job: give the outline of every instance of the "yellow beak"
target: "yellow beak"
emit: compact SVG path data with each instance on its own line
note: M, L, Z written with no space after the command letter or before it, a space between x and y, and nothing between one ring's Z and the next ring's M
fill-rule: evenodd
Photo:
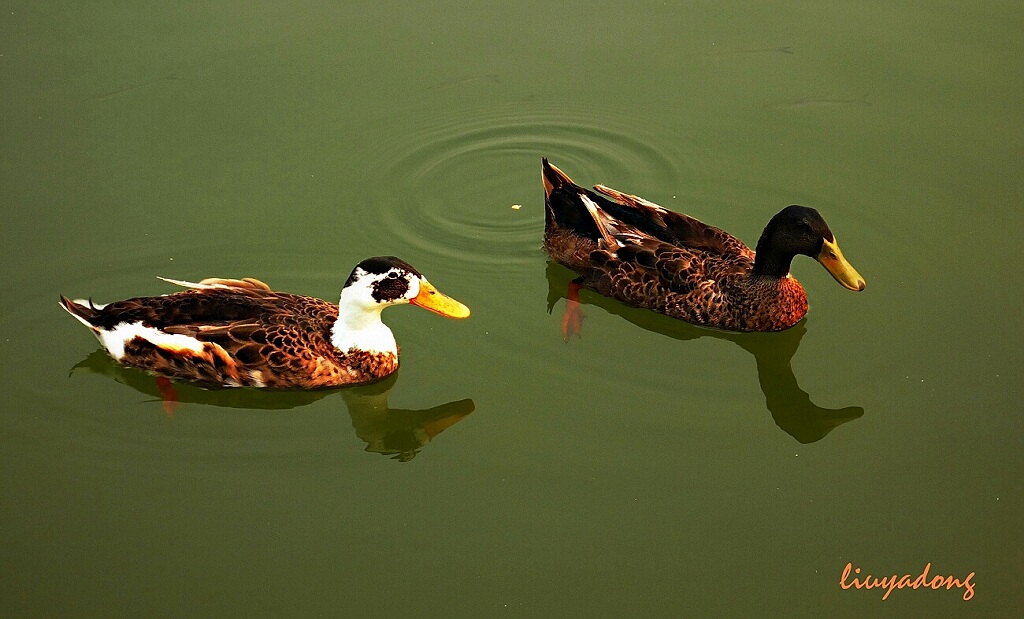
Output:
M420 281L420 290L416 297L412 299L410 303L446 317L461 319L467 318L470 314L470 309L460 302L441 293L425 279Z
M854 268L845 259L836 241L829 241L825 239L817 259L836 280L846 288L855 291L863 291L866 286L866 282Z

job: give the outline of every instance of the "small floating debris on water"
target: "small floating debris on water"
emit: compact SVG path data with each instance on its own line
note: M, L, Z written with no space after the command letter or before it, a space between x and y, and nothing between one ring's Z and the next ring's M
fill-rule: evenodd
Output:
M514 210L520 210L522 207L522 205L518 204L514 204L510 207Z

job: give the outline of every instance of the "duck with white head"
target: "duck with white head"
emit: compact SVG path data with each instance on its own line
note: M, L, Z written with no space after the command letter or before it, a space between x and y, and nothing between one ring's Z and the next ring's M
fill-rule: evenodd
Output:
M398 257L386 256L365 259L354 268L343 288L338 306L317 298L273 291L260 280L209 278L196 283L166 279L189 290L161 296L139 297L104 305L61 297L60 305L91 330L115 361L169 378L187 380L209 386L239 387L306 388L334 387L372 382L388 376L398 368L398 347L390 329L381 320L382 310L393 305L412 304L450 318L467 318L471 313L465 305L439 292L419 271Z

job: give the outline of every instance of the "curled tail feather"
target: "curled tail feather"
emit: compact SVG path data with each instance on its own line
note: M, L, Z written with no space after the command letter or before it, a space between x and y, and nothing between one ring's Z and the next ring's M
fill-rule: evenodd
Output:
M163 281L186 288L197 289L226 288L235 288L269 292L271 289L267 284L255 278L246 277L241 279L223 278L205 278L198 283L161 277L157 277Z
M90 300L71 300L61 294L59 303L62 308L87 327L95 331L99 330L95 325L95 321L99 315L99 312L102 307L98 307Z

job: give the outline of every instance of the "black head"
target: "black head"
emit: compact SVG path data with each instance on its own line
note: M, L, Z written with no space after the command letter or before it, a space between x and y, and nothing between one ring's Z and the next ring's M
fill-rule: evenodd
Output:
M864 291L865 283L858 273L843 257L833 234L828 225L816 209L792 204L776 214L767 224L757 245L754 269L754 275L782 278L788 275L792 258L799 254L807 255L819 261L843 287L856 291Z
M834 236L829 227L816 209L797 205L792 205L783 209L772 218L765 228L758 244L758 254L761 250L762 242L767 242L773 249L782 250L791 256L801 254L816 258L819 254L824 240L834 242Z

